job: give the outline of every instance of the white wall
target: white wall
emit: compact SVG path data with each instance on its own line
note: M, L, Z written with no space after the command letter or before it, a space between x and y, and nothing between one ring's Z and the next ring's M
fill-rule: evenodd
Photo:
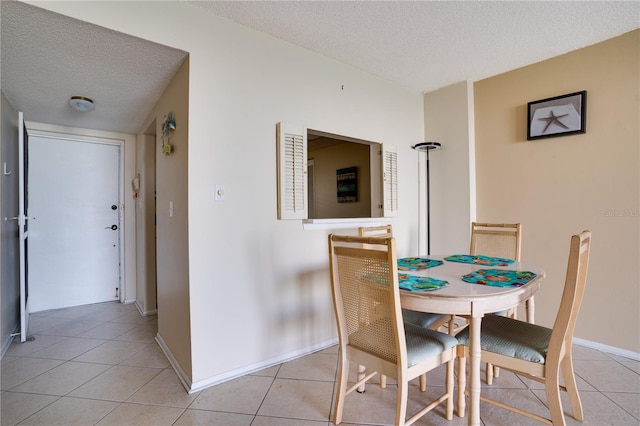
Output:
M328 280L327 230L303 230L300 221L277 221L276 212L275 123L284 121L351 137L391 144L398 147L400 214L392 221L398 240L399 256L417 253L418 155L410 146L423 139L422 96L300 48L209 15L180 2L54 3L46 2L33 4L61 13L184 50L190 53L188 190L189 196L189 283L175 283L189 287L194 389L330 342L336 337ZM216 183L226 184L226 201L214 202L213 194Z

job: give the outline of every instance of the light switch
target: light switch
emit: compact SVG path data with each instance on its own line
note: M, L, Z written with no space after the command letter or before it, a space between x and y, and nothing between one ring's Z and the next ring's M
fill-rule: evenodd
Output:
M224 201L225 199L225 185L223 184L216 184L215 187L215 191L214 200L217 201Z
M174 210L173 209L173 201L170 201L169 204L169 217L173 217Z

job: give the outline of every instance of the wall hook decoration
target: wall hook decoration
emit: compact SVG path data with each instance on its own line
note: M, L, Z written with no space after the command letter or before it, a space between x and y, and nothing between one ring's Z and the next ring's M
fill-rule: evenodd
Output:
M175 120L173 116L173 112L168 113L170 114L164 116L162 127L162 153L166 155L170 154L172 152L171 137L171 132L176 131L176 124Z

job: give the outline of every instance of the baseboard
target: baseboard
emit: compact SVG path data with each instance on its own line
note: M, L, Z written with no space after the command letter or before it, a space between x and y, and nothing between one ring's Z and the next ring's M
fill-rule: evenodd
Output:
M20 327L20 323L18 323L14 328L12 332L8 335L6 340L3 342L0 354L0 359L4 356L7 350L8 350L12 343L14 338L19 331Z
M204 389L248 374L308 355L312 353L334 345L338 342L337 337L296 351L290 352L264 361L237 369L226 372L223 374L211 377L204 380L193 382L188 390L190 394L200 391Z
M638 361L640 361L640 353L635 352L607 345L578 338L574 338L573 343L580 346L586 347L610 354Z
M157 313L157 309L149 310L150 311L145 311L137 300L134 301L134 302L139 312L142 316L156 315Z
M161 336L157 334L155 339L158 344L170 363L172 367L178 376L179 379L183 386L189 394L193 393L192 388L192 384L190 379L181 367L164 341Z

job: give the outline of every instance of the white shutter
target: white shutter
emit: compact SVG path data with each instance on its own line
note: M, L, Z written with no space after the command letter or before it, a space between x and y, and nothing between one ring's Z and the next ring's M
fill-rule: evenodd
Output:
M307 219L307 132L305 127L281 123L277 123L277 129L278 185L278 219Z
M395 146L382 145L382 162L383 184L383 213L384 217L396 217L398 210L398 186L397 177L398 173L397 164L397 151Z

